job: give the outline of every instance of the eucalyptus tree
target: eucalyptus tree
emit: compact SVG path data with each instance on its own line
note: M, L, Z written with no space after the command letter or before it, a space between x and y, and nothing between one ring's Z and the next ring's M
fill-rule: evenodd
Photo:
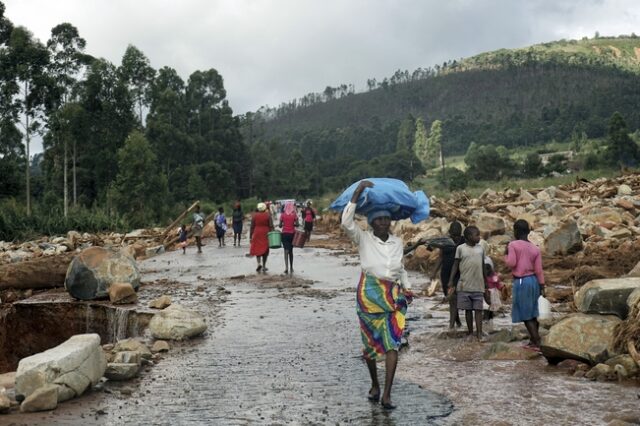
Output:
M8 43L7 65L11 70L19 91L16 100L16 104L20 117L20 123L24 131L26 167L25 167L26 201L27 216L31 216L30 172L29 161L31 136L41 131L44 116L48 79L46 72L49 61L49 54L44 45L34 38L32 34L24 27L15 27L11 33Z
M148 106L151 88L156 72L150 65L149 59L139 49L129 44L122 59L122 63L119 72L121 76L128 86L138 109L140 125L144 126L143 113L143 107Z
M51 55L52 60L49 67L49 73L56 85L60 98L59 106L63 109L72 96L72 92L76 83L78 74L86 63L84 52L86 41L80 36L76 27L69 23L63 23L54 27L51 31L51 37L47 43L47 47ZM63 127L61 133L63 148L63 183L64 217L68 216L68 145L69 139L75 133L71 131L72 122L68 117L78 115L77 106L65 112L58 122ZM77 150L77 139L72 137L73 150L72 154L73 194L73 205L77 206L77 181L76 172ZM59 109L54 114L63 112Z
M22 190L21 179L19 175L19 167L24 158L24 150L21 143L22 137L16 125L18 121L18 106L16 99L19 89L15 77L15 68L11 64L9 45L10 36L13 29L12 23L4 17L5 5L0 1L0 183L0 198L15 196Z
M422 163L426 167L429 162L429 154L427 146L427 132L425 126L424 120L420 117L416 121L416 126L414 147L414 151L416 156Z
M209 131L214 129L216 110L220 104L226 97L226 92L224 88L222 76L214 69L204 71L196 71L191 74L188 80L186 95L190 118L190 130L200 136L204 136Z
M171 179L174 172L181 163L190 162L193 158L193 146L187 132L187 111L185 87L185 83L173 68L163 67L158 71L158 75L151 86L149 111L146 122L146 135L149 140L161 166L171 185L176 181Z
M136 119L133 111L134 105L130 94L124 83L119 77L117 68L111 63L104 59L95 59L88 68L85 79L79 84L79 103L83 109L86 131L86 145L80 154L79 163L78 189L81 193L79 199L84 195L86 203L90 203L106 195L106 191L110 183L115 177L117 173L118 163L116 156L117 150L123 146L125 140L134 127Z

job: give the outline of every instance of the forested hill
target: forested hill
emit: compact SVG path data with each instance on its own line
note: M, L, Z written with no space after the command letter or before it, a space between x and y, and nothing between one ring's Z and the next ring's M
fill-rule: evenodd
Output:
M328 87L322 94L310 94L276 108L264 108L254 114L248 114L245 130L249 142L273 138L300 141L317 133L340 129L345 132L355 129L383 128L411 116L424 118L427 127L435 120L443 120L443 147L447 153L460 153L465 151L470 142L511 146L566 139L574 130L586 132L591 138L604 135L607 120L615 110L621 112L631 131L640 127L640 62L640 38L633 37L602 38L552 42L521 49L500 50L411 72L398 70L393 76L382 81L368 80L369 91L356 94L346 84L335 88ZM361 146L354 150L361 153Z

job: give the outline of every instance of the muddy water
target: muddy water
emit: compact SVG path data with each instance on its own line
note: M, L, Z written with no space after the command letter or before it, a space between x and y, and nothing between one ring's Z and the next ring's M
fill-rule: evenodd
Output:
M283 263L280 250L273 250L267 275L256 275L254 259L245 257L246 248L227 247L222 250L208 244L202 254L173 252L145 261L142 265L146 281L156 283L143 287L141 304L151 295L169 292L174 301L195 307L207 316L210 328L202 338L174 346L167 356L133 382L106 384L103 392L95 392L61 405L55 412L15 416L16 423L79 424L360 424L388 425L403 424L605 424L613 418L633 419L638 413L638 388L576 379L538 359L530 361L481 361L480 355L489 345L454 339L443 340L434 336L445 328L447 314L436 300L418 299L408 312L409 348L402 350L392 397L399 408L390 413L367 401L368 373L360 358L359 334L354 309L354 284L358 274L357 258L319 249L297 250L294 279L280 275ZM496 319L495 328L510 326L508 317ZM421 278L413 275L414 286L418 286Z

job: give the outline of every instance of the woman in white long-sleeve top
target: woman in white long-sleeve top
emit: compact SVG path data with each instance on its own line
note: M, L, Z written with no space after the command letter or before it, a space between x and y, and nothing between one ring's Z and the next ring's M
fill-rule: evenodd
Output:
M342 226L354 243L358 246L362 271L357 288L357 312L363 345L363 353L371 378L372 385L367 398L374 403L380 401L385 410L397 408L391 403L391 389L396 369L401 338L404 330L406 309L413 296L409 289L410 285L403 264L403 240L389 233L391 218L390 212L383 210L371 211L367 217L371 230L364 231L354 221L357 200L364 189L374 187L372 182L364 180L358 186L342 214ZM377 373L376 361L385 359L385 381L384 390L381 396Z

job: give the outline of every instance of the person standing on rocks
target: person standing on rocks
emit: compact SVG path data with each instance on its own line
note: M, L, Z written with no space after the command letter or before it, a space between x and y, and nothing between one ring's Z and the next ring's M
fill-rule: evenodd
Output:
M293 240L295 232L295 229L298 225L298 220L296 210L293 201L285 202L284 210L280 216L280 221L279 225L282 230L282 244L284 251L285 270L284 273L288 275L289 271L293 274Z
M393 409L397 407L391 403L391 391L398 359L398 350L400 346L405 324L405 316L408 304L412 299L408 277L403 265L403 243L401 239L389 233L391 213L385 210L376 210L369 212L367 219L372 230L363 231L354 221L357 200L365 188L373 188L374 183L363 179L355 190L350 201L344 209L342 215L342 227L350 238L358 247L362 271L357 288L357 314L359 319L362 342L364 346L363 353L371 378L371 387L367 398L374 403L380 401L384 409ZM384 390L381 395L376 362L383 359L385 363L385 377Z
M268 233L274 229L273 221L271 216L267 209L266 204L261 202L257 206L257 211L253 214L250 227L250 256L256 256L257 262L256 272L267 272L266 264L269 253Z
M232 214L232 224L234 235L234 246L236 246L236 242L237 240L237 245L239 248L243 226L244 214L242 210L241 203L236 201Z
M202 253L201 246L202 248L202 243L201 239L204 226L204 219L205 221L204 214L200 210L200 205L196 205L193 215L192 233L196 240L197 249L198 249L197 253Z
M542 265L541 254L539 248L527 240L530 230L527 220L520 219L515 222L513 227L515 239L508 244L505 250L505 263L512 271L513 278L512 291L512 323L524 322L526 328L530 336L530 341L525 347L539 351L541 340L539 335L538 310L538 298L543 292L545 283Z

